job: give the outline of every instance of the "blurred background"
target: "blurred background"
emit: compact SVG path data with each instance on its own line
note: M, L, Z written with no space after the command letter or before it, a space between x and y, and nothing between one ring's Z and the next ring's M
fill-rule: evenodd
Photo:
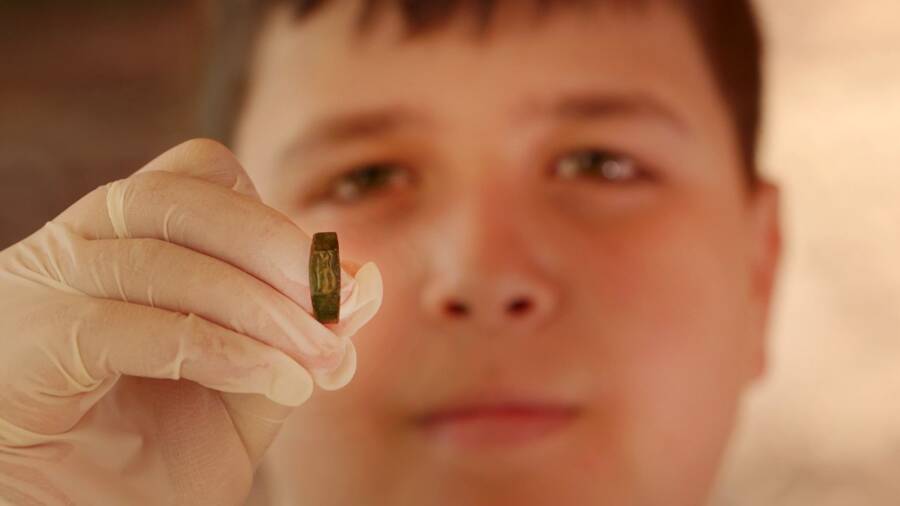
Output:
M900 504L900 241L900 4L897 0L761 0L757 2L768 44L766 117L761 155L762 171L781 184L784 194L783 222L787 243L772 329L770 374L751 394L718 488L713 506L843 506ZM224 86L235 72L218 59L238 56L244 34L229 22L220 2L209 0L50 2L52 1L0 1L0 249L22 239L96 186L126 176L169 147L197 135L216 136L214 112L225 104Z

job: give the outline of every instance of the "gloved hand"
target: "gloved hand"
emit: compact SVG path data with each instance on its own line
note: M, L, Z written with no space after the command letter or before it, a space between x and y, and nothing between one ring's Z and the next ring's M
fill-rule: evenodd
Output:
M356 370L356 353L350 337L376 313L383 297L380 273L373 263L365 264L353 274L343 271L341 322L323 325L312 317L308 279L310 237L280 213L262 204L248 176L227 149L212 141L189 141L167 152L129 178L97 188L25 240L0 252L0 503L88 505L241 504L249 492L255 467L292 408L307 401L315 384L324 389L342 388Z

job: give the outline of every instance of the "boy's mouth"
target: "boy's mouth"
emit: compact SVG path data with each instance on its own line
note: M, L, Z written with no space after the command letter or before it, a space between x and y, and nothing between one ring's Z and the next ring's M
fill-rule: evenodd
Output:
M445 445L467 449L503 446L515 446L529 443L555 432L565 427L580 415L581 410L575 405L563 403L532 400L493 398L489 400L482 396L480 400L464 401L431 411L417 419L417 425L429 440Z

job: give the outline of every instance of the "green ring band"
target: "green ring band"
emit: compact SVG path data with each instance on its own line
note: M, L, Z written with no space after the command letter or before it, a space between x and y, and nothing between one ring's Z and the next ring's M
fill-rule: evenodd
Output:
M340 264L338 240L336 232L320 232L313 235L309 259L309 280L312 305L315 318L322 323L335 323L339 321L340 310L341 269Z

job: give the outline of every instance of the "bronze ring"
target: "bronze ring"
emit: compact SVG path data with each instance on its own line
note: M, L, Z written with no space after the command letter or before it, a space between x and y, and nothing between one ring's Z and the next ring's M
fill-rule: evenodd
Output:
M341 272L338 241L336 232L320 232L313 234L309 260L309 280L314 317L321 323L334 323L339 322L340 304Z

